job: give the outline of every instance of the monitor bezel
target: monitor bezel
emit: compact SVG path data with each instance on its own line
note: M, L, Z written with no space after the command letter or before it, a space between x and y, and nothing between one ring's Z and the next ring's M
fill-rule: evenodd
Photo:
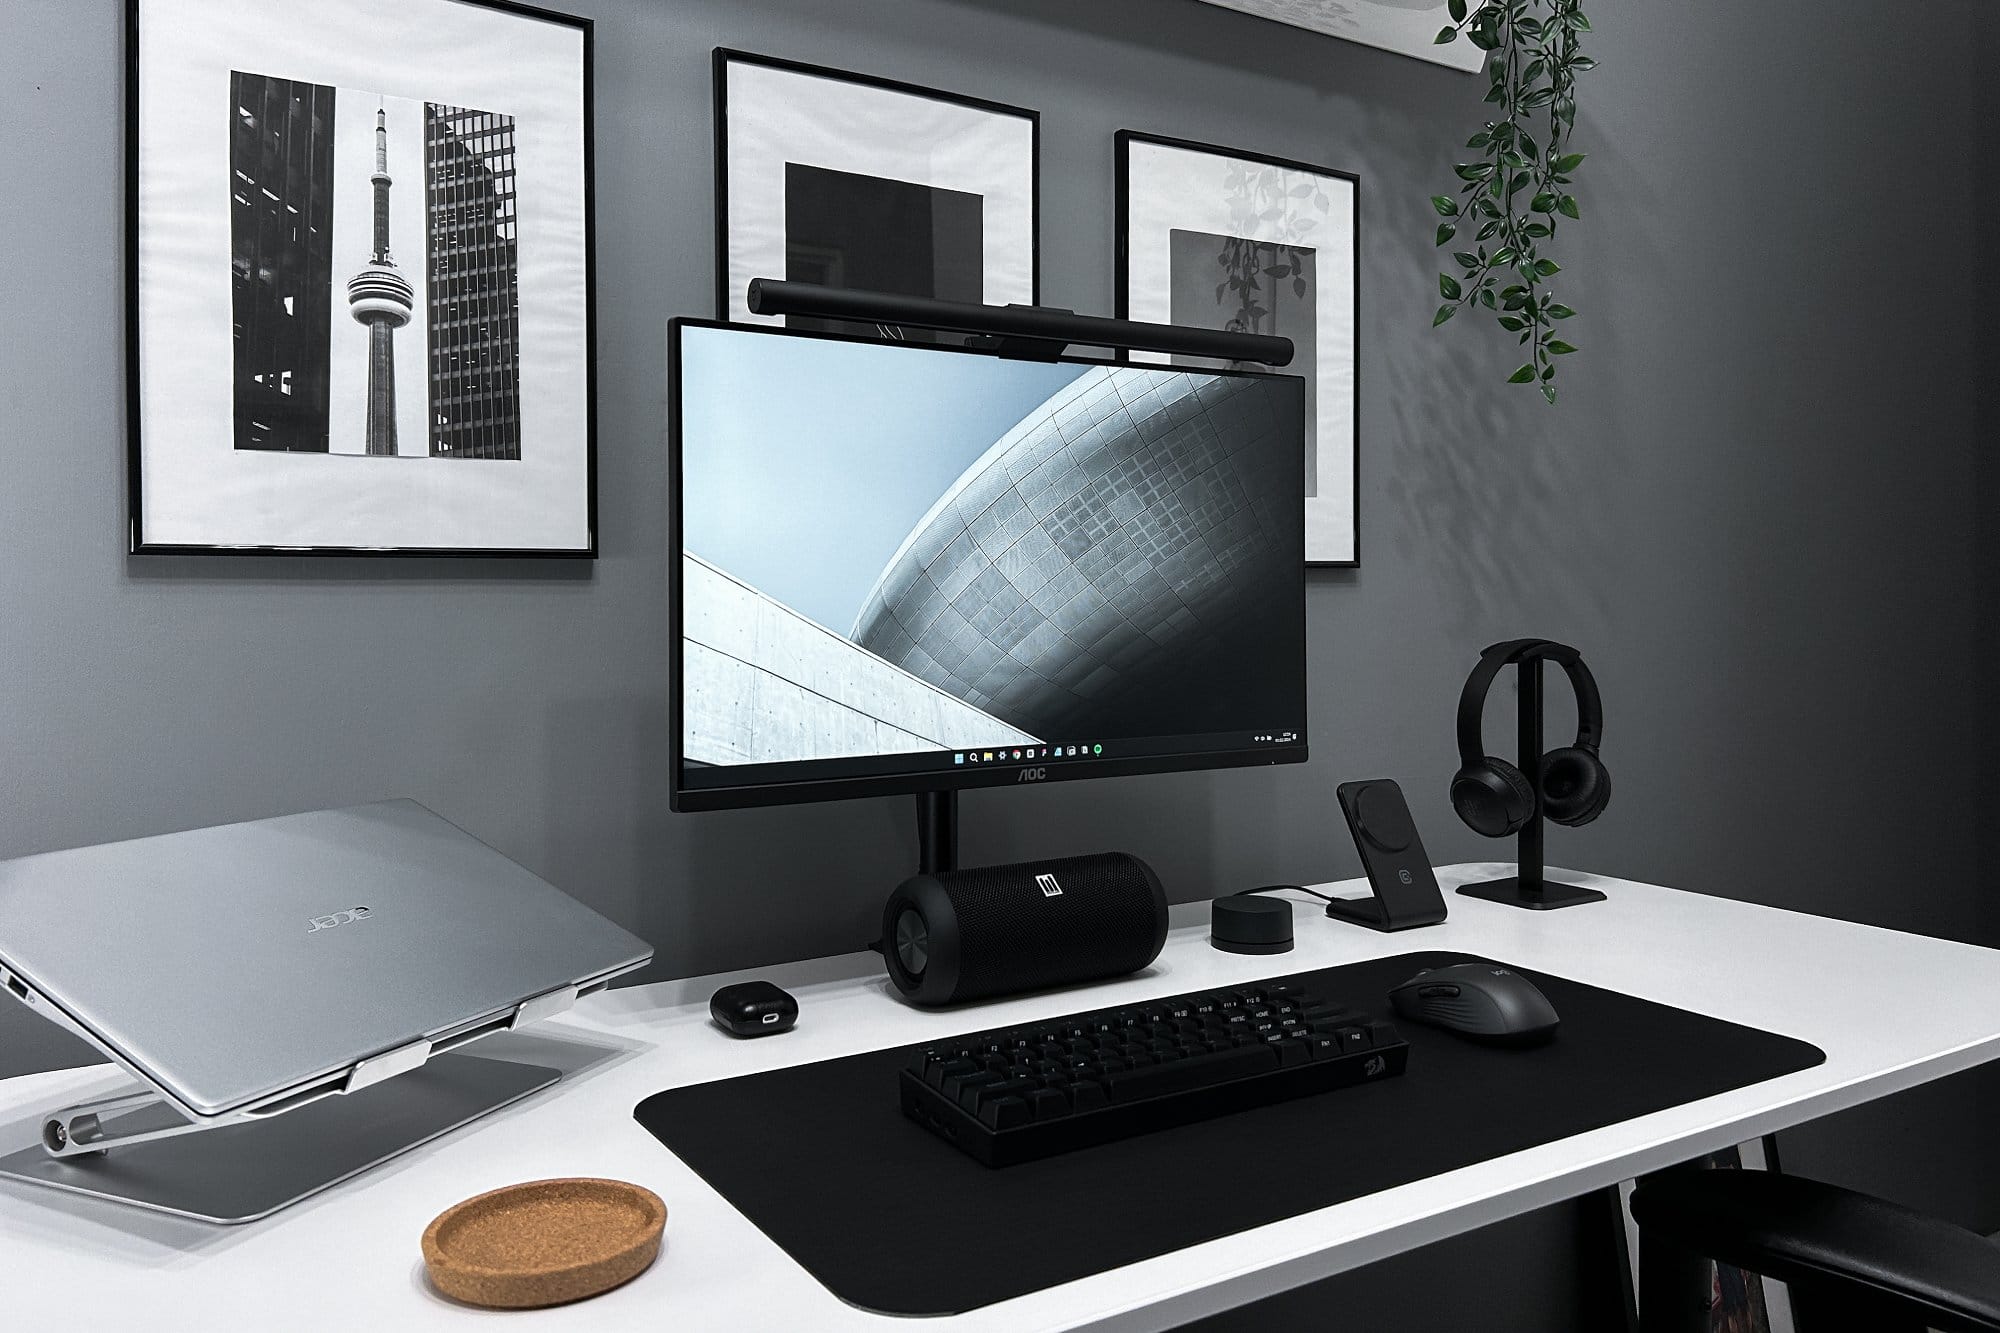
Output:
M1108 756L1073 765L1024 760L896 775L797 779L689 789L683 785L684 746L683 487L682 393L680 378L682 336L686 329L717 329L777 337L894 347L900 345L881 338L694 317L676 317L668 321L669 587L669 807L683 813L1014 786L1029 782L1038 785L1088 779L1302 763L1309 761L1310 676L1305 595L1299 603L1304 717L1300 719L1299 740L1236 749L1127 757ZM1296 387L1302 421L1306 384L1295 374L1233 370L1203 370L1204 374L1250 379L1291 381ZM949 344L923 344L921 350L1008 359L996 352ZM1097 366L1126 364L1122 361L1064 355L1058 363ZM1303 522L1298 557L1303 587L1306 572Z

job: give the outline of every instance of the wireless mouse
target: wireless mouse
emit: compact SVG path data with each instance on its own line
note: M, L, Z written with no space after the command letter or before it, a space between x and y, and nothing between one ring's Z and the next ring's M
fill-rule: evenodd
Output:
M1553 1039L1560 1019L1550 1002L1527 978L1503 966L1484 962L1459 964L1422 971L1390 992L1392 1004L1400 1016L1469 1037L1496 1043L1526 1045Z

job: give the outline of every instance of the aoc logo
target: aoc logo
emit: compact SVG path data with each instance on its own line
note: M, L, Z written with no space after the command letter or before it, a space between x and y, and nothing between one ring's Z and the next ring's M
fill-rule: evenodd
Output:
M1044 780L1047 774L1047 769L1043 767L1021 769L1017 777L1017 782L1032 782Z
M363 906L336 913L310 919L307 934L314 933L368 919L372 910Z

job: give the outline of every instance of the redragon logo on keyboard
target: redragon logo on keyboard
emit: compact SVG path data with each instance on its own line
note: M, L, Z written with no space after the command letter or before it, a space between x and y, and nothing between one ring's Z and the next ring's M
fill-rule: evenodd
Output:
M1036 875L1036 881L1044 897L1062 896L1063 891L1054 874L1042 873Z

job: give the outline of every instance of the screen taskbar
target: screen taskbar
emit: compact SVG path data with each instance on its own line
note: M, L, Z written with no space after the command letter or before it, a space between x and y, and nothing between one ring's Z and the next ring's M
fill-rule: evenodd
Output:
M687 789L718 789L755 784L967 772L991 767L1036 765L1087 765L1113 760L1127 760L1296 746L1304 739L1301 729L1278 728L1254 733L1232 732L1163 737L1106 739L1093 737L1058 742L1012 742L999 746L777 762L712 765L692 760L682 763L681 783Z

